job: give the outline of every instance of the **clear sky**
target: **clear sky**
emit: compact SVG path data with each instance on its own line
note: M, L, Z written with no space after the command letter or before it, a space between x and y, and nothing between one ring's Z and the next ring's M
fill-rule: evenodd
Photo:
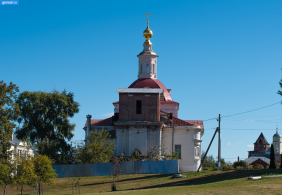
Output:
M61 91L65 89L74 93L76 101L80 103L80 112L70 120L76 124L74 140L81 140L85 137L83 129L87 114L91 114L93 119L103 119L110 115L114 108L111 102L118 101L118 95L115 91L119 88L126 88L137 79L138 65L137 54L142 51L144 39L141 34L146 27L146 12L150 12L150 27L153 32L152 42L154 52L158 53L158 78L167 88L172 89L171 95L173 100L180 103L179 118L186 120L205 120L218 117L218 113L225 116L259 108L280 102L282 97L276 93L280 88L278 83L282 76L281 68L282 56L282 0L267 1L263 0L179 1L106 1L82 0L78 1L66 0L20 0L19 5L0 5L0 79L7 83L11 81L19 86L20 91L42 91L49 92L55 89ZM222 157L231 162L238 157L247 159L247 151L252 150L253 144L262 131L270 144L277 124L282 131L282 122L281 103L253 112L222 118L221 125ZM216 120L204 121L205 131L202 144L202 151L206 149L218 124ZM217 155L217 136L208 154Z

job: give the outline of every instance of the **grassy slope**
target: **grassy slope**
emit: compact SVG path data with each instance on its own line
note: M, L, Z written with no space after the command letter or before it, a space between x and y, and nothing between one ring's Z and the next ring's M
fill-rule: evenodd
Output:
M262 194L266 195L271 194L282 194L282 178L264 178L260 180L249 180L246 178L252 175L256 176L268 173L278 173L282 174L282 170L264 170L231 171L209 171L197 173L183 173L188 177L177 179L171 179L171 174L145 174L121 175L120 179L117 183L117 187L118 191L114 192L110 192L110 182L112 178L111 176L90 177L84 177L80 179L80 193L84 195L91 194L121 194L125 195L127 194L131 195L140 194L155 194L159 195L168 194L198 194L202 195L209 194L230 195L247 194L257 195ZM55 180L57 185L53 187L44 186L44 194L56 195L61 194L72 194L71 185L73 181L73 178L59 178ZM11 187L9 193L10 194L20 194L20 189L17 190L16 187ZM30 194L30 188L25 187L23 194ZM76 191L74 187L74 194Z

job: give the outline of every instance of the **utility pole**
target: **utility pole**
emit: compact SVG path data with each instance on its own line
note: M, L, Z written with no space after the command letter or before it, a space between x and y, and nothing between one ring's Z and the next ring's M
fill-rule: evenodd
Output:
M207 154L213 141L216 134L218 130L218 127L217 127L211 141L210 142L210 143L202 159L201 158L201 163L199 167L198 168L197 172L199 172L200 169L203 163L203 161L204 161Z
M220 113L219 115L219 119L218 120L219 124L218 131L218 171L220 171L220 163L221 159L220 161L221 156L220 158L221 152L221 146L220 131L220 119L221 121L220 117Z

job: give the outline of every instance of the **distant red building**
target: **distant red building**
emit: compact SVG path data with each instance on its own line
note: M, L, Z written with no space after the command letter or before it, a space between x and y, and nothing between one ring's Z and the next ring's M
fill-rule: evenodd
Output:
M265 168L270 165L270 159L265 157L248 157L250 158L243 160L249 165L253 165L254 167L258 165L261 165Z
M265 152L269 149L270 145L267 141L263 134L262 132L254 144L254 151L248 151L248 157L251 157L252 154L265 154Z

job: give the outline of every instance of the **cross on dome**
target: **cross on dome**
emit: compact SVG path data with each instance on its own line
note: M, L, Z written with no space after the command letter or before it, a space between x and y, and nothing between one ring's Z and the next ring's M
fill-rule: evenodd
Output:
M149 25L149 15L152 15L150 14L149 13L148 11L147 14L143 14L146 15L147 15L147 25Z

